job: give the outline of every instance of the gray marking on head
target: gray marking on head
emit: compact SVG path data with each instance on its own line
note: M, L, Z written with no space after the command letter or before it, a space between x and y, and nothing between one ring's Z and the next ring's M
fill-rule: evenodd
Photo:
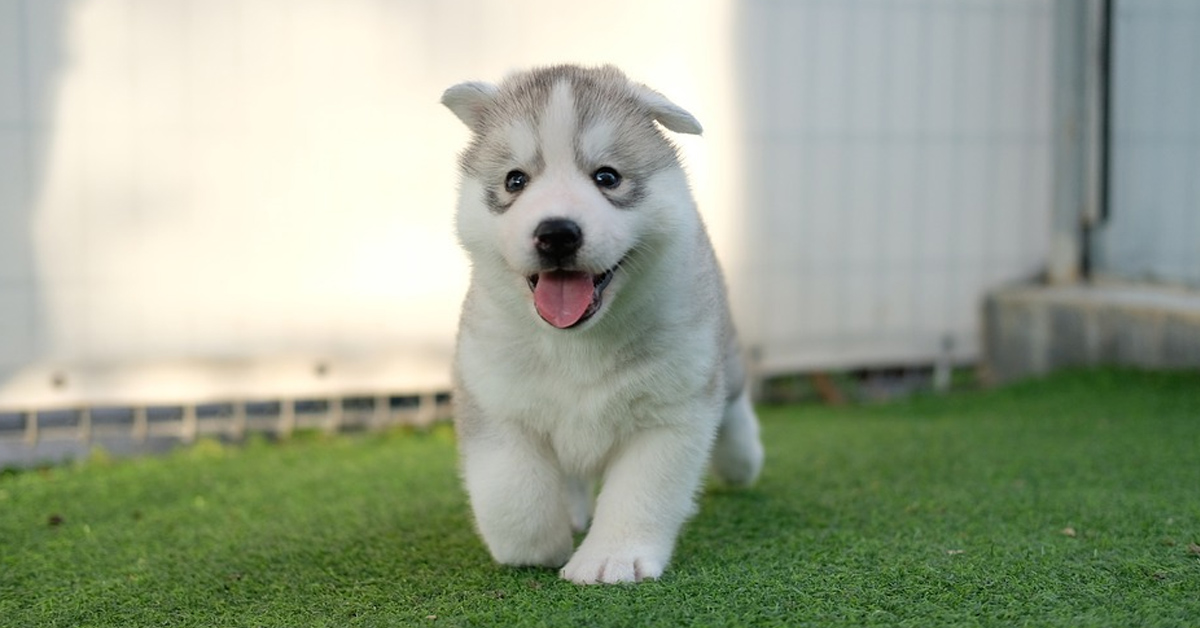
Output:
M622 184L616 190L601 190L615 207L626 209L634 207L645 199L647 180L659 171L680 166L677 149L656 124L677 132L700 133L700 125L690 114L648 87L631 81L614 66L587 68L571 65L558 65L514 74L503 80L498 87L476 83L464 83L448 90L442 101L472 128L472 140L458 159L463 174L483 182L487 191L484 200L492 213L503 213L517 198L503 190L506 174L515 169L524 171L533 182L547 167L540 148L530 163L518 163L509 146L504 129L514 121L523 121L537 130L556 84L569 83L574 102L576 125L572 149L576 168L588 179L600 166L612 167L622 175ZM600 123L611 126L611 138L602 146L584 147L581 137Z
M510 208L515 201L517 195L510 195L510 198L506 201L501 200L499 195L495 189L491 187L487 187L485 191L485 202L490 212L494 214L502 214Z

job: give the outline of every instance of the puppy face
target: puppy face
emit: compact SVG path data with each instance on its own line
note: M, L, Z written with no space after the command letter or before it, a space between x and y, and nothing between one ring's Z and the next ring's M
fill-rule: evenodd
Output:
M681 178L677 152L654 123L689 132L700 132L694 118L656 93L630 81L614 68L586 69L564 65L512 76L498 87L479 83L460 84L448 90L442 100L474 131L471 143L460 157L462 180L457 217L458 236L475 265L504 267L514 290L519 290L543 321L561 330L582 327L600 316L638 267L638 260L669 226L677 197L667 181Z

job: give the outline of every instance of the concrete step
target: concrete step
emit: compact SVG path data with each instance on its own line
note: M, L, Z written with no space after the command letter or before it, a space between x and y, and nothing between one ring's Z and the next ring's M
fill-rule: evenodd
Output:
M1062 367L1088 365L1124 365L1151 368L1200 368L1200 291L1161 286L1116 284L1110 285L1026 286L1003 289L992 293L985 299L983 327L985 374L994 381L1003 382L1046 373Z

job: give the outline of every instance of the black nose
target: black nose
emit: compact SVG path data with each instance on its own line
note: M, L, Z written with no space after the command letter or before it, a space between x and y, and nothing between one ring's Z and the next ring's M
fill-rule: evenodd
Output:
M560 261L576 253L582 245L583 237L582 231L577 223L571 220L559 218L543 220L535 229L534 234L535 247L542 257L556 261Z

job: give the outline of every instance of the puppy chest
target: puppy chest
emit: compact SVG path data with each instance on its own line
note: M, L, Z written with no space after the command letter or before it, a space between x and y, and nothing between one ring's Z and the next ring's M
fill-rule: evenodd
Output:
M574 472L589 473L597 470L608 458L612 448L645 423L644 408L639 408L628 396L615 391L557 388L529 392L528 402L520 412L510 417L523 424L526 430L545 439L564 466Z

